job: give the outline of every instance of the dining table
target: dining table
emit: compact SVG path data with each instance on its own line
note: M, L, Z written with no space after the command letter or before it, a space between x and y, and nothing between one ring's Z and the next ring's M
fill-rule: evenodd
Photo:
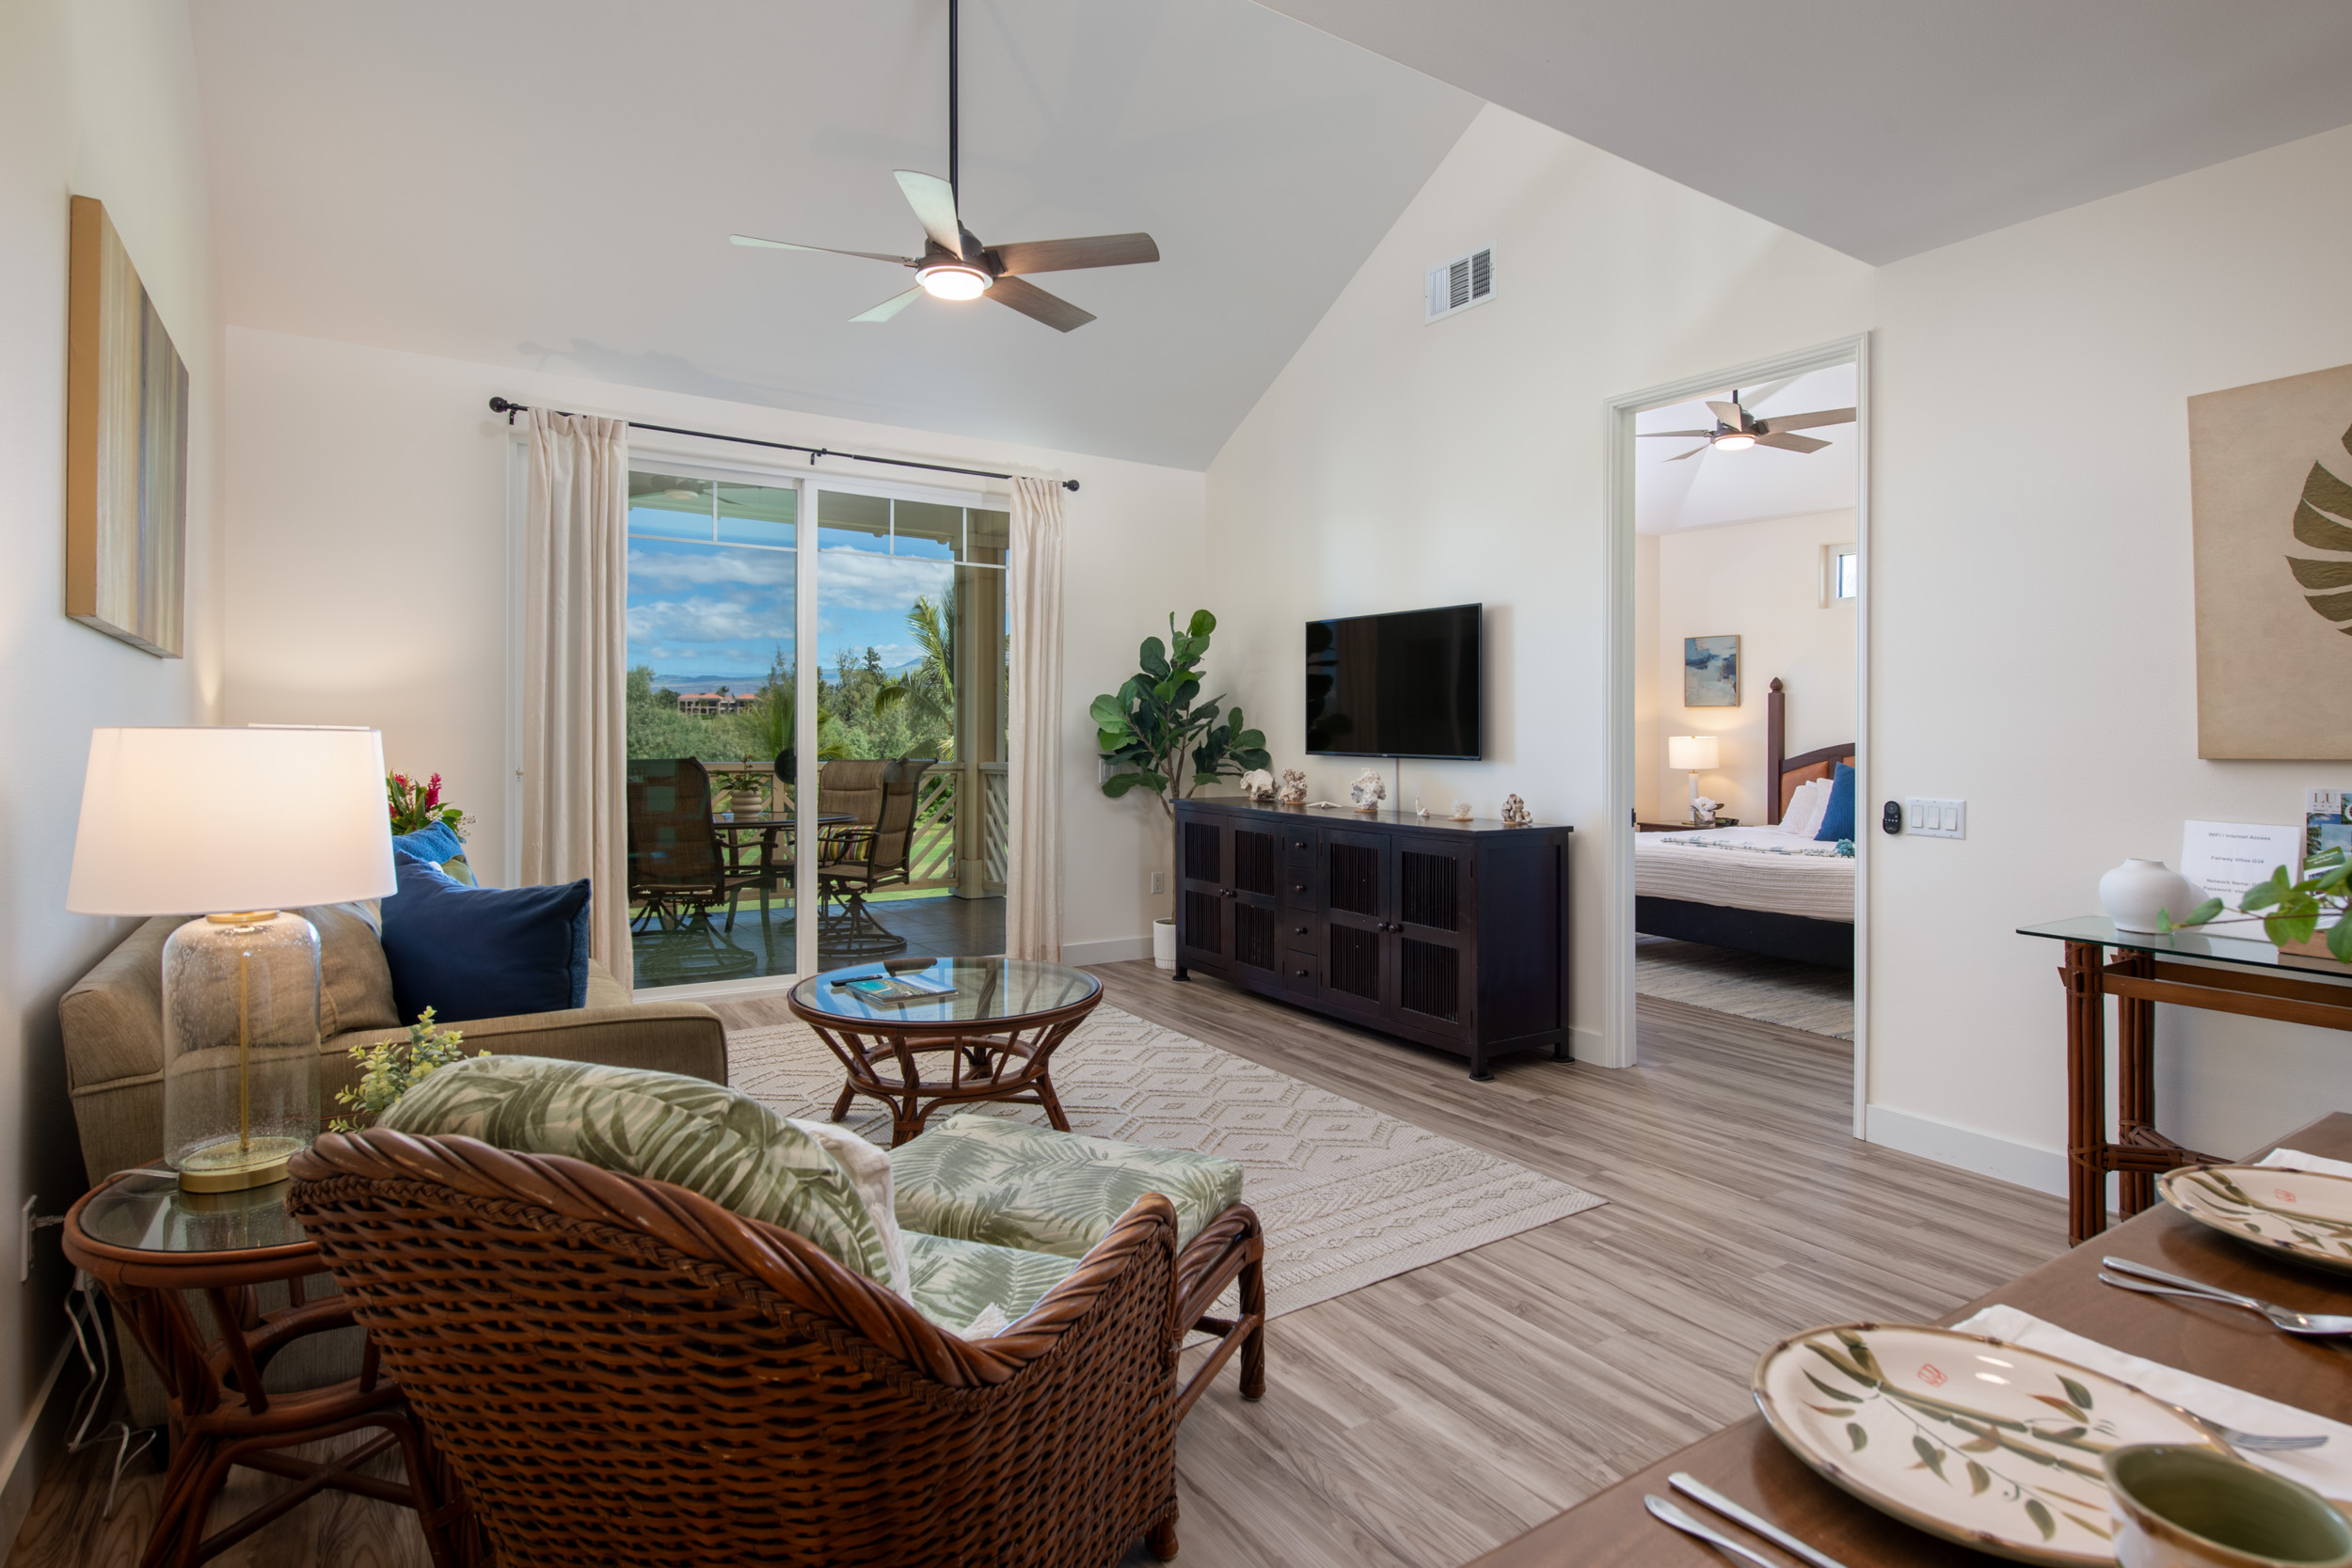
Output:
M2241 1308L2132 1293L2098 1283L2101 1257L2113 1255L2299 1310L2341 1312L2352 1306L2352 1276L2277 1259L2160 1204L1934 1321L1947 1327L1999 1303L2113 1348L2344 1423L2352 1418L2352 1340L2294 1338ZM1818 1475L1784 1446L1759 1415L1752 1415L1638 1471L1474 1560L1472 1568L1600 1568L1632 1564L1722 1568L1730 1559L1652 1517L1644 1504L1647 1494L1674 1498L1690 1513L1776 1562L1796 1560L1672 1490L1669 1477L1686 1472L1849 1568L1885 1565L1951 1568L2007 1560L1925 1533L1861 1501ZM2249 1164L2280 1148L2352 1162L2352 1115L2332 1113L2255 1152Z

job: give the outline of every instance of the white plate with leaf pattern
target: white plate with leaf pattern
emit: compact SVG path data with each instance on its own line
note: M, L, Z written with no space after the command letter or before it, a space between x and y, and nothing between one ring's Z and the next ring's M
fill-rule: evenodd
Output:
M2218 1165L2183 1168L2166 1173L2157 1183L2164 1199L2190 1217L2251 1244L2333 1270L2352 1273L2352 1179L2328 1174L2256 1165Z
M2230 1451L2200 1418L2109 1376L2004 1341L1931 1327L1851 1323L1810 1330L1781 1341L1760 1358L1751 1378L1757 1405L1773 1431L1797 1457L1852 1496L1925 1531L1970 1547L2025 1561L2083 1568L2114 1563L2109 1497L2100 1460L2109 1449L2138 1443L2203 1444Z

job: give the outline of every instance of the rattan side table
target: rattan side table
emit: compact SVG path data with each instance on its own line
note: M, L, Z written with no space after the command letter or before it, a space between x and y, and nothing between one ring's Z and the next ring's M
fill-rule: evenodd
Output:
M1089 974L1057 964L999 958L898 958L828 972L799 983L787 996L789 1007L817 1032L846 1068L847 1081L832 1116L839 1121L859 1095L882 1100L892 1109L893 1147L921 1133L928 1116L942 1106L993 1101L1041 1105L1059 1132L1071 1129L1049 1078L1052 1053L1102 1000L1102 983ZM898 1006L866 1001L835 982L887 973L956 987L953 995Z
M487 1560L461 1489L427 1446L396 1381L381 1374L371 1344L358 1376L321 1387L281 1394L265 1391L262 1376L272 1357L299 1338L353 1325L349 1303L342 1294L305 1300L305 1279L322 1273L319 1251L284 1210L285 1183L221 1196L183 1193L169 1170L120 1172L75 1202L66 1217L62 1243L68 1259L98 1280L156 1369L169 1395L171 1451L156 1521L141 1568L184 1568L215 1557L324 1488L343 1491L416 1509L437 1568L466 1568ZM237 1465L293 1479L298 1484L208 1537L203 1531L209 1507ZM304 1460L282 1449L372 1428L378 1435L327 1461ZM357 1473L360 1465L397 1444L408 1470L405 1483ZM264 1310L259 1288L283 1282L287 1305ZM202 1299L216 1331L201 1327L192 1297Z

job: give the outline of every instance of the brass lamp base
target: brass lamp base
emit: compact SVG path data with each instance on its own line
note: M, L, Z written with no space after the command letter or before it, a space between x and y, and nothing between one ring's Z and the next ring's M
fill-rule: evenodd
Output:
M191 1152L184 1159L177 1177L182 1191L205 1194L238 1192L269 1185L287 1180L290 1159L305 1146L298 1139L282 1137L255 1138L244 1144L230 1138Z

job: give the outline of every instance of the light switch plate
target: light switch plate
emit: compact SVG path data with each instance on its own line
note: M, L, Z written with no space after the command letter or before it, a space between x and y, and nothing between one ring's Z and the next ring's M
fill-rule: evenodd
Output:
M1945 799L1907 798L1905 802L1904 832L1911 835L1964 839L1966 835L1966 801Z
M1150 876L1150 893L1153 895L1161 895L1165 893L1166 872L1154 870Z

